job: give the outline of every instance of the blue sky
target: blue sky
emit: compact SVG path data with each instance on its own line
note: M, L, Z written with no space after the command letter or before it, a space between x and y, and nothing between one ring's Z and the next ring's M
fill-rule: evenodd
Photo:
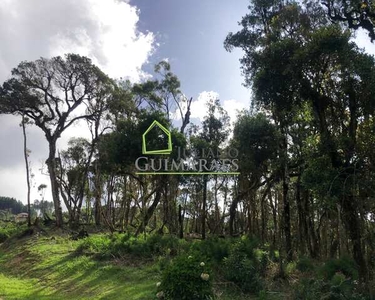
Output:
M224 39L229 32L239 30L238 22L247 10L248 0L229 1L219 0L193 0L187 1L165 0L154 1L146 0L134 0L129 3L136 5L140 10L140 18L138 26L141 31L153 31L156 36L156 42L160 44L150 59L151 63L143 68L150 72L153 64L163 59L168 58L174 72L180 78L183 90L187 96L197 98L198 94L204 91L214 91L220 94L220 100L233 99L249 105L250 101L250 91L242 86L243 79L241 75L239 59L242 51L237 50L231 53L226 52L223 46Z
M153 66L163 59L168 58L172 66L172 70L181 80L182 90L187 97L193 97L192 114L192 121L196 122L205 115L205 101L209 96L219 97L230 115L234 116L237 109L248 108L250 104L250 91L243 87L239 60L241 52L226 53L222 44L229 31L239 30L237 23L247 11L248 0L187 0L66 0L62 1L40 0L27 1L21 0L0 0L0 83L9 78L11 69L24 60L32 61L42 57L51 57L68 53L77 53L88 57L112 78L127 78L135 82L143 79L146 73L152 74ZM19 118L12 116L0 116L0 140L5 147L0 147L0 195L12 196L25 201L26 189L24 163L22 153L22 136L19 124ZM27 128L29 139L30 157L35 187L42 183L49 185L49 179L40 172L47 155L48 146L42 133L36 126ZM65 149L70 137L87 136L87 128L82 124L77 124L64 133L59 141L59 149ZM37 189L33 187L32 194L33 199L38 197Z

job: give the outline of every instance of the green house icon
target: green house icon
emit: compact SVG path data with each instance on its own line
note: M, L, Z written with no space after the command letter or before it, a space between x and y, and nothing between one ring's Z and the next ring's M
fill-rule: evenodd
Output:
M171 134L169 130L162 125L157 121L155 120L143 134L142 137L142 153L145 154L156 154L154 155L161 154L170 154L172 151L172 143ZM147 149L146 140L148 133L154 129L156 127L157 127L164 133L167 140L168 147L165 149L160 149L154 150Z

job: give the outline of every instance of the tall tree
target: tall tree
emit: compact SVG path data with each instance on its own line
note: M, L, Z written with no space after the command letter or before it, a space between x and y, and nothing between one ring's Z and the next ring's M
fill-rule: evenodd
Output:
M217 155L223 148L229 134L229 124L230 120L228 114L221 105L219 99L212 98L207 101L206 105L208 110L206 115L202 123L202 131L196 135L191 137L192 147L201 157L206 160L208 168L219 158ZM207 209L207 185L211 178L205 174L202 179L202 198L202 238L205 239L206 235ZM210 170L202 170L204 173Z
M324 191L339 200L338 204L342 210L342 218L351 239L353 257L360 268L362 278L365 278L367 273L362 240L360 212L361 207L355 199L358 195L353 186L361 159L358 155L357 146L358 125L372 116L374 112L373 98L375 94L374 85L375 66L373 57L362 53L350 39L350 34L337 26L328 24L322 7L311 5L301 6L295 2L289 4L254 1L249 15L245 16L241 23L244 28L237 33L227 35L226 48L239 47L246 51L242 62L247 84L254 88L254 99L258 108L268 110L284 137L284 179L290 174L292 165L285 161L290 157L291 153L287 146L291 137L290 133L295 121L296 112L309 110L312 117L308 130L315 129L319 143L314 156L323 155L329 158L329 163L319 170L322 174L332 169L335 173L335 182L341 183L341 189L336 190L330 189ZM283 178L283 194L287 197L288 185Z
M111 97L115 84L99 68L92 64L91 59L74 54L68 54L63 58L58 56L50 59L41 58L33 62L22 62L12 72L12 78L4 82L0 90L0 112L17 115L25 116L32 120L44 133L49 146L49 154L46 162L51 182L52 197L55 207L56 223L60 228L63 224L62 213L57 176L58 161L56 157L56 150L57 141L66 129L80 120L94 118L95 112L84 109L88 107L95 107L92 103L101 102Z
M28 121L24 116L23 114L21 123L23 135L23 151L25 163L26 171L27 192L27 196L28 224L29 228L31 225L31 216L30 197L31 188L30 177L30 167L28 158L29 156L29 152L30 152L27 148L27 142L26 125Z

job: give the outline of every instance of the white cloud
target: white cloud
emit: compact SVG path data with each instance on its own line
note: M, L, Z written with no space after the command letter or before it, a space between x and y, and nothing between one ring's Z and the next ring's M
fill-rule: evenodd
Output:
M207 114L207 101L214 99L220 99L219 93L212 91L205 91L200 93L196 101L193 101L191 107L191 117L200 119L202 121ZM232 124L236 119L237 113L241 110L247 108L246 103L233 99L229 99L221 101L223 107L227 112L229 116Z
M233 99L229 99L231 100L225 100L223 104L223 108L227 111L231 121L231 125L232 124L236 121L238 112L244 109L248 108L248 104L247 106L246 103Z
M19 62L26 60L34 60L40 57L50 57L70 52L78 53L89 57L105 72L110 76L115 78L122 77L137 81L147 76L141 69L157 46L154 34L150 32L140 33L137 26L139 19L139 10L130 1L110 0L63 0L35 0L31 1L17 0L0 0L0 84L10 76L11 69L17 66ZM22 153L22 136L18 117L0 116L0 123L2 129L0 133L0 195L12 196L25 202L26 193L24 163ZM33 170L36 184L45 183L49 185L49 179L45 175L41 175L38 169L46 158L47 146L42 133L38 128L29 128L29 147L32 151L30 158L33 164ZM59 145L64 148L69 137L85 135L85 130L80 125L69 129L60 140ZM34 199L38 194L34 191L31 198ZM46 197L50 196L47 191Z
M22 60L34 60L41 56L49 57L70 52L78 53L89 57L112 77L128 77L135 81L140 79L144 74L141 70L142 65L146 62L154 47L154 34L150 32L142 33L137 30L137 24L139 20L139 10L126 2L115 0L83 0L79 1L71 0L60 1L54 0L35 0L31 1L13 0L1 0L0 5L0 37L3 45L0 50L0 64L1 68L0 81L10 72L10 68L14 67Z
M366 52L370 54L375 55L375 43L371 43L370 39L366 30L361 29L356 32L356 37L354 40L356 43L360 48L364 48Z
M217 92L211 91L202 91L198 96L197 100L193 101L191 105L191 118L197 118L201 120L202 121L204 117L207 113L207 107L206 103L210 100L215 99L219 99L219 95Z

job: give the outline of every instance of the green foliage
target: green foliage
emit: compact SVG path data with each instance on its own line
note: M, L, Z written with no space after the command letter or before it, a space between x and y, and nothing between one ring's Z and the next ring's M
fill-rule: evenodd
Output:
M224 257L228 257L230 247L233 241L232 239L222 239L215 237L211 237L201 241L199 240L194 242L190 247L190 253L195 254L199 253L199 255L216 263L221 263Z
M94 253L101 258L121 257L129 254L140 257L151 257L159 255L172 254L177 254L184 245L177 237L166 235L163 236L159 235L150 235L144 238L144 236L136 237L132 237L127 234L115 234L111 235L96 235L83 239L77 251Z
M372 0L334 0L332 1L324 2L327 9L328 16L332 21L341 23L349 28L357 30L361 29L367 32L372 43L375 39L375 2Z
M175 258L173 261L163 273L161 284L158 288L158 297L164 294L164 299L177 300L188 300L193 299L197 300L204 299L213 299L214 296L212 290L212 273L206 262L203 261L196 256L181 255Z
M314 273L313 277L318 278L319 279L311 279L303 278L294 288L294 295L295 299L304 299L308 300L317 299L337 300L352 299L350 300L359 299L367 299L365 295L360 292L360 288L358 284L358 271L355 262L351 259L347 257L345 257L338 259L333 259L329 260ZM304 270L311 270L312 262L306 258L302 258L297 264L297 268Z
M38 299L52 300L75 299L114 299L149 300L154 299L155 283L158 279L158 273L154 266L133 260L125 260L121 263L116 263L96 260L86 255L78 255L72 251L79 245L79 241L73 241L64 234L60 237L60 232L52 231L48 229L48 237L34 235L23 239L14 239L4 247L0 247L0 298L33 300ZM55 239L50 239L52 234Z
M310 189L321 202L323 198L325 201L321 204L326 206L327 209L331 209L335 207L335 199L342 194L343 190L343 183L338 178L339 172L333 168L330 160L328 156L320 156L322 157L311 159L309 161L309 165L304 172L302 176L302 183L304 187Z
M13 198L8 197L4 197L0 196L0 211L7 210L11 210L9 211L13 214L18 214L22 212L27 212L27 207L20 201Z
M6 240L10 237L19 233L20 233L26 229L26 225L25 224L21 224L9 222L1 222L0 220L0 243L4 242Z
M350 258L345 256L339 259L333 259L329 260L320 268L319 272L322 277L327 280L331 280L337 272L342 272L345 276L354 280L358 279L358 269L355 262Z
M297 300L310 300L321 299L322 293L321 291L324 285L324 284L321 280L307 279L303 278L301 281L295 288L293 298Z
M235 283L245 292L251 292L255 293L261 290L263 285L261 278L261 274L263 274L267 266L268 260L265 253L257 249L258 244L255 240L244 237L233 244L230 250L228 258L224 258L224 276L229 280Z
M307 257L301 257L298 261L296 265L296 269L302 272L307 272L315 270L315 266L313 260Z
M355 282L347 278L341 273L336 273L330 281L313 279L308 279L304 278L294 289L294 295L293 299L300 300L313 300L317 299L334 300L362 300L369 299L367 296L357 291L357 287Z
M111 241L109 237L105 235L94 235L83 239L81 243L77 249L79 251L85 252L85 251L89 252L100 253L100 256L106 257L108 253L110 248Z
M240 164L242 170L260 173L266 167L270 159L276 156L278 148L278 142L279 138L275 126L262 114L258 114L253 116L247 113L241 114L235 124L232 143L234 147L236 147L240 154L239 158Z
M6 232L5 233L3 229L0 229L0 243L4 242L8 237L9 239L9 236Z
M290 262L286 264L285 271L287 275L288 273L288 275L292 273L296 270L296 264L297 266L296 262Z
M142 154L142 136L144 133L155 120L170 130L171 126L164 113L160 111L153 111L141 110L136 120L132 119L122 119L116 123L117 130L102 136L99 143L99 152L100 164L105 171L109 171L113 169L117 172L125 171L134 168L134 161ZM149 149L164 149L166 145L165 134L158 135L158 127L154 127L147 135L146 144ZM173 149L184 146L186 142L185 137L174 129L171 129L172 135L172 143ZM172 151L172 157L176 156L177 151Z

